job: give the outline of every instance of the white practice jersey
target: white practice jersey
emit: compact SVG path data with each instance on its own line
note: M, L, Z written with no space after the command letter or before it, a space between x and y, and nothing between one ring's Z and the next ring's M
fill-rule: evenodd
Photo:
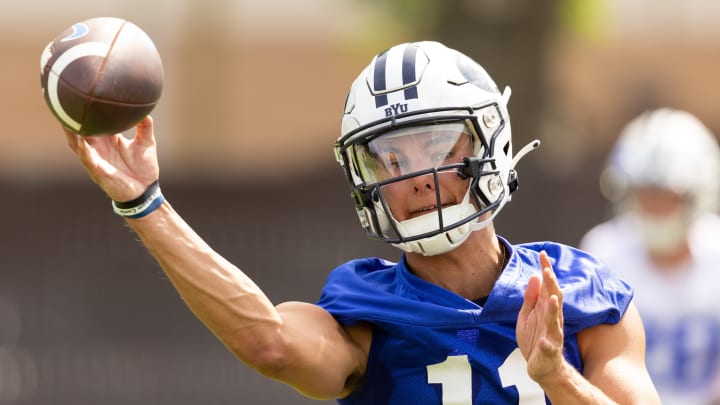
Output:
M699 405L708 404L720 381L720 217L708 216L697 222L691 231L692 261L679 268L663 272L654 269L647 257L639 239L633 233L625 219L617 218L599 225L588 232L580 243L580 248L596 255L635 289L634 301L642 317L647 336L647 365L664 405Z

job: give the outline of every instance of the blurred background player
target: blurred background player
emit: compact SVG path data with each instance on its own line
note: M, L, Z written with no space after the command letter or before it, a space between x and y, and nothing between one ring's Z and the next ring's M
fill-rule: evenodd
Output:
M645 325L647 340L647 365L665 405L710 404L710 388L720 369L720 294L716 285L720 271L720 220L716 214L720 181L720 152L715 137L696 117L685 111L663 108L645 112L628 123L622 131L609 157L607 165L601 176L601 191L613 204L615 217L591 229L582 239L579 247L599 256L609 267L635 287L635 301Z

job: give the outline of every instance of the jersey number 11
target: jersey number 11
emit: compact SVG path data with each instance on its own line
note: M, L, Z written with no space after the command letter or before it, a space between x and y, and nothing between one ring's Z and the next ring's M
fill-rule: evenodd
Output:
M467 355L453 355L447 357L445 361L427 366L428 384L442 384L442 405L473 405L472 384L472 369ZM527 363L517 347L506 359L503 364L499 367L498 371L503 387L515 386L518 392L519 398L518 405L546 405L543 389L527 375Z

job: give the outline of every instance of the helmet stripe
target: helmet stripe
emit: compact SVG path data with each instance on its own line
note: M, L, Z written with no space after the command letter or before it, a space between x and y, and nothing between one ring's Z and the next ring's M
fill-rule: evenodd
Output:
M376 57L373 64L372 77L373 80L372 87L374 94L376 108L387 106L389 103L389 98L388 93L403 89L403 93L397 94L405 100L412 99L418 99L419 95L417 85L417 58L419 47L417 44L408 44L402 47L395 47L383 52ZM392 89L388 91L388 85ZM387 64L391 65L390 69Z
M414 44L410 44L405 48L403 56L402 76L404 85L412 83L416 81L416 57L418 49L418 46ZM412 86L404 89L404 93L405 99L418 99L418 91L417 86Z
M386 74L387 52L385 52L377 56L374 66L374 86L373 90L376 92L382 92L386 90ZM375 94L375 100L376 108L384 106L388 104L388 99L387 94Z

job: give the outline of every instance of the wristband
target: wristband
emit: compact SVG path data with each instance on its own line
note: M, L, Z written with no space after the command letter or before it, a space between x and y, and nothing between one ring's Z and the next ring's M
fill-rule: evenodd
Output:
M125 202L112 201L113 211L118 215L126 218L130 218L134 219L143 217L149 214L160 206L164 201L164 197L159 187L159 180L156 180L148 186L148 188L138 198Z

